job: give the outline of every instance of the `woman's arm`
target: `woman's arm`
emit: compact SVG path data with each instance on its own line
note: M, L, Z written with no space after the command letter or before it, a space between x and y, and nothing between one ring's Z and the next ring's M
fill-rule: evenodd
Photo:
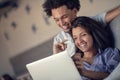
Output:
M79 71L81 75L82 75L91 79L94 79L101 80L105 78L110 74L106 72L96 72L83 69Z

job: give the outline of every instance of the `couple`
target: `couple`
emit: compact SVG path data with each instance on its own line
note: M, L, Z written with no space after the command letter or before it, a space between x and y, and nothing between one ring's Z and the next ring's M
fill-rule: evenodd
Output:
M74 58L77 67L79 71L83 76L83 79L89 78L90 79L98 79L99 76L99 79L102 79L109 75L110 72L116 67L117 63L113 64L114 62L114 60L110 60L112 61L108 63L107 66L111 65L111 66L107 68L105 62L108 62L108 57L106 56L110 56L110 58L114 57L112 55L113 53L119 51L115 48L116 49L109 48L105 48L109 45L103 45L104 43L103 41L101 45L99 42L99 40L95 39L98 42L96 42L92 41L93 39L92 35L96 35L94 34L91 35L91 33L85 29L83 28L79 28L85 30L88 35L90 36L87 36L92 38L90 38L91 40L91 42L95 43L94 48L96 49L92 50L95 52L90 56L93 58L90 58L84 62L82 65L80 58L81 55L83 57L81 58L87 57L87 54L81 51L85 49L81 49L79 42L79 38L77 41L73 36L73 40L70 34L71 23L77 16L77 14L80 8L79 0L46 0L44 4L43 5L44 10L48 16L52 16L56 22L59 27L62 28L63 32L62 30L54 39L54 43L53 48L55 50L53 50L55 54L64 50L67 50L70 56ZM104 26L112 20L119 15L120 15L120 6L116 7L116 8L105 13L103 13L92 18ZM99 66L97 65L97 69L95 68L96 66L93 65L94 62L93 59L97 57L95 56L99 57L99 59L101 59L100 64L102 63L102 66ZM98 75L91 75L89 69L95 71L103 70L102 71L102 72L107 71L107 73L103 73L103 74L96 76ZM74 40L76 45L79 49L79 51L80 51L85 55L80 54L78 55L76 52L74 42ZM78 29L74 29L73 27L72 32L72 36L73 34L73 32L78 32L73 30L80 30ZM81 46L85 46L86 43L85 40ZM83 68L87 69L88 71L85 72L84 70L82 71ZM100 53L104 53L102 55L100 58L99 56ZM89 68L89 66L93 66L94 67ZM103 63L102 60L105 59L104 62ZM101 39L102 36L99 34ZM82 26L87 27L87 26L82 25ZM104 49L99 49L99 48L103 48ZM91 43L88 45L92 45ZM95 31L97 30L92 29ZM75 60L76 58L78 61ZM98 45L99 43L99 46L96 46ZM101 26L100 27L102 30ZM95 54L98 53L99 53L99 54ZM115 60L117 59L116 57ZM96 77L98 78L93 78ZM91 22L90 24L92 24ZM107 42L105 43L107 44ZM95 44L97 43L97 45ZM116 54L118 54L117 52ZM80 63L80 67L79 65Z

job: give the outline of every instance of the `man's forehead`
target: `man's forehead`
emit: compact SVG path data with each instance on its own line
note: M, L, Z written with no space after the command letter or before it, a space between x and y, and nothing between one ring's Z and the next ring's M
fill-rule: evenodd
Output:
M52 14L53 18L59 18L67 14L69 14L70 9L69 9L64 6L58 8L52 9Z

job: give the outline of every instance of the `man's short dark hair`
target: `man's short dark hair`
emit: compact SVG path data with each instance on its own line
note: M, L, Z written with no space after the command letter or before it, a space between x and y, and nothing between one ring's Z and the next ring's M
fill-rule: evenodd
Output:
M58 8L64 5L69 9L71 9L71 10L75 8L79 11L80 7L80 3L79 0L46 0L43 5L44 10L49 17L52 16L51 10L57 8Z

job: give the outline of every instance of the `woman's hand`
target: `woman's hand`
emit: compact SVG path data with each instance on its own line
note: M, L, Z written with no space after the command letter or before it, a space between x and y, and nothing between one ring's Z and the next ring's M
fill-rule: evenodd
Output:
M81 70L84 69L83 59L81 58L81 54L79 53L75 53L75 54L72 58L80 74L81 74Z

